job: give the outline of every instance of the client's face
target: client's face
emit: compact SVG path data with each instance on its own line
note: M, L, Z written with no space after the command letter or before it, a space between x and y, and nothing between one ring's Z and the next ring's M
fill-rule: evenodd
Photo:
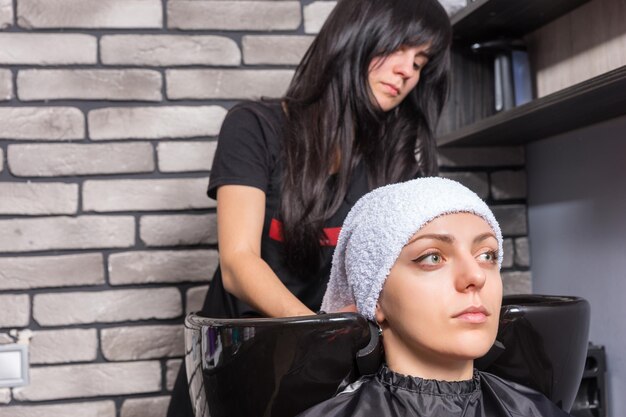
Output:
M480 217L467 213L457 213L438 217L419 230L401 252L385 282L376 310L376 318L385 331L384 338L388 357L408 356L428 364L441 364L470 361L485 354L494 342L497 331L502 295L502 284L497 262L498 243L491 227Z

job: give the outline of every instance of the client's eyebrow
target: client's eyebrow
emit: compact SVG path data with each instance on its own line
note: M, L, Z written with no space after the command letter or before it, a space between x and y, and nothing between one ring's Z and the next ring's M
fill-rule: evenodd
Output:
M445 234L424 234L426 235L421 235L409 241L408 244L410 244L419 240L426 239L432 239L441 241L445 243L452 244L455 240L453 236Z
M474 244L479 243L491 237L497 240L496 236L493 233L487 232L476 237L473 241Z
M421 235L409 241L408 244L410 244L423 239L432 239L441 241L448 244L452 244L455 240L453 236L445 234L424 234L426 235ZM495 234L488 232L481 234L474 238L473 241L474 244L479 243L491 237L497 240Z

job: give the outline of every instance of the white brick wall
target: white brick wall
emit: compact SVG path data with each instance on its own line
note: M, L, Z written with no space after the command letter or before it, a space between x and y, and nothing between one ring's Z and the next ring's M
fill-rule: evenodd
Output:
M285 30L292 30L297 29L301 22L301 4L297 1L217 1L177 0L168 2L168 26L172 29L246 30L255 31Z
M5 29L13 25L13 5L12 0L0 0L0 29Z
M10 257L0 257L0 290L9 290L36 288L48 288L75 286L86 286L101 285L105 283L104 274L104 263L102 254L98 253L79 254L60 256Z
M103 354L106 359L112 361L119 361L149 359L177 356L184 356L183 328L178 325L168 325L166 326L144 326L122 327L101 330L102 350Z
M156 107L108 108L93 110L88 114L90 138L95 140L108 139L129 139L136 138L155 139L182 138L217 135L226 112L224 108L217 106L206 106L190 107L175 106L171 107Z
M80 34L46 34L24 33L0 33L0 65L60 65L97 64L97 42L95 36Z
M10 170L13 175L20 177L48 177L111 174L151 173L155 167L153 146L148 142L125 142L123 143L91 144L40 144L8 145L8 158L10 162Z
M247 70L243 69L223 70L193 70L187 69L185 70L166 70L167 90L167 96L171 99L252 99L263 97L279 97L284 94L293 75L293 70Z
M162 5L160 0L23 0L19 0L19 4L17 16L18 25L27 29L42 28L95 28L100 29L105 28L109 29L114 28L162 28Z
M5 101L10 100L13 96L13 83L12 78L13 74L10 70L0 69L0 101Z
M67 99L128 101L130 100L157 101L162 100L162 78L160 73L152 70L131 69L121 70L44 70L37 69L19 71L17 79L17 92L19 99L25 101Z
M78 204L78 184L50 183L8 183L0 183L0 214L18 214L35 215L72 214L77 212Z
M45 364L79 362L88 362L96 360L98 347L97 329L63 329L61 330L49 330L33 332L30 347L30 364Z
M13 393L14 398L23 401L38 401L88 397L109 396L157 392L161 389L161 367L158 361L142 361L138 362L74 365L42 367L37 367L30 370L30 384L24 387L14 388Z
M4 139L17 140L21 139L32 140L63 140L80 139L84 138L85 123L83 114L79 109L71 107L2 107L0 110L0 124L3 128L0 131L0 139Z
M156 319L166 319L179 317L182 313L182 299L179 291L174 288L160 288L156 289L138 289L40 294L34 296L33 307L33 319L42 326L55 326L75 324L100 323L107 323Z
M112 401L96 401L96 402L48 405L12 406L0 407L0 417L56 417L79 416L110 417L115 417L116 413L115 408L115 403Z
M112 65L160 66L202 65L221 66L238 66L241 61L241 53L236 42L229 38L222 36L168 35L108 35L101 38L100 45L103 64Z
M193 251L151 251L147 252L137 251L113 254L109 256L109 262L108 267L110 283L114 285L145 283L160 283L194 281L209 282L218 264L217 250L195 250Z
M200 310L218 261L215 203L205 195L220 128L227 111L240 99L282 95L295 68L336 2L323 0L0 0L0 263L0 343L13 340L6 335L10 329L30 330L31 384L14 390L0 389L0 417L62 417L70 416L125 417L163 417L182 357L181 324L186 313ZM531 291L525 202L524 148L507 148L443 149L439 161L445 176L459 180L492 203L505 231L504 285L507 292Z

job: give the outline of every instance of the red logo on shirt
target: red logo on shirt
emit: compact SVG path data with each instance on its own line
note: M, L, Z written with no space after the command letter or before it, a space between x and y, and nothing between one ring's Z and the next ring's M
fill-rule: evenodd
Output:
M336 246L341 228L342 227L333 227L331 228L324 228L323 231L325 236L326 237L320 240L320 246ZM283 234L283 223L275 219L272 219L270 224L269 235L270 238L276 241L282 242L284 241Z

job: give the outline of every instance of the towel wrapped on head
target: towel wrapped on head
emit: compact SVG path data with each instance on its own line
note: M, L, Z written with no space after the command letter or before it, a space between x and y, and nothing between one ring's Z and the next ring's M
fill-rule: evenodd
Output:
M385 281L398 256L413 235L429 222L442 215L456 213L472 213L481 217L492 227L498 242L498 267L502 262L502 235L499 225L489 207L473 192L459 183L452 180L436 177L427 177L381 187L363 196L353 207L346 218L341 230L333 258L330 278L321 309L328 312L336 311L349 305L356 304L357 311L367 318L373 321L376 304Z

